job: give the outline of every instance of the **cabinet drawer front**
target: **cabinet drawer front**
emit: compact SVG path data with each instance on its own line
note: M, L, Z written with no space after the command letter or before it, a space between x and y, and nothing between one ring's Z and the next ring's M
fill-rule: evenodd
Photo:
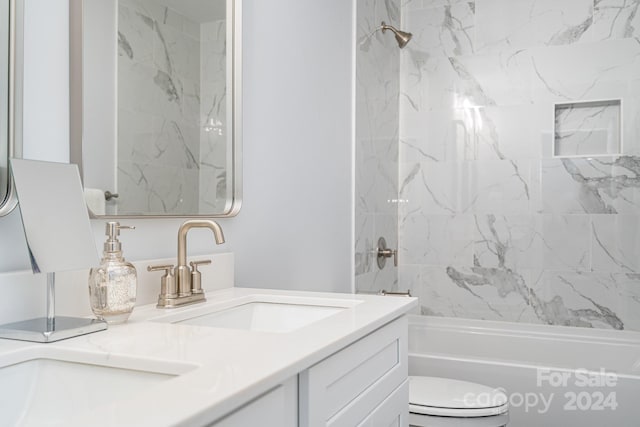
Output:
M370 416L358 425L358 427L404 427L408 425L408 421L409 409L408 405L409 397L409 384L407 379L393 393L378 406Z
M340 426L345 419L356 420L351 426L364 419L407 378L407 344L408 326L405 316L390 323L322 361L300 374L300 404L301 426Z

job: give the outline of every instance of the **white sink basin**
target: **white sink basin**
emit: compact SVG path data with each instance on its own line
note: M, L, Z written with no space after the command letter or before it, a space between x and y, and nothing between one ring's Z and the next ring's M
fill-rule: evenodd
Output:
M342 307L310 306L272 303L254 302L224 310L180 321L175 323L194 325L248 330L264 332L277 332L281 333L290 332L344 310Z
M289 333L352 307L361 301L350 300L264 295L253 295L253 296L236 299L229 304L201 307L185 312L156 319L156 321L192 325L247 330L261 332Z
M58 425L80 410L87 410L136 395L154 385L166 381L195 367L195 366L170 363L160 369L148 370L133 370L106 364L83 363L79 360L95 360L95 356L74 352L49 351L45 350L27 351L9 358L0 369L0 424L10 426L45 426ZM128 361L120 359L113 362L123 365ZM96 417L108 416L96 411Z

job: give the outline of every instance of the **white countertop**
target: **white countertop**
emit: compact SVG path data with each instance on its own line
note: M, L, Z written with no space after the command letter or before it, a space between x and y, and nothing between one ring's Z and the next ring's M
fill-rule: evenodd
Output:
M71 354L83 353L97 364L106 363L123 368L163 372L167 370L183 374L151 387L137 396L86 411L79 410L72 419L65 421L64 425L123 426L201 425L221 417L351 343L407 312L418 303L414 298L237 288L232 288L207 293L207 302L182 308L161 310L152 305L137 307L128 323L110 326L108 330L50 344L37 344L0 339L0 366L8 366L17 354L29 351L37 357L66 359ZM155 322L148 320L193 310L202 310L203 306L223 306L233 300L255 295L325 298L359 302L351 307L297 330L286 333L272 333Z

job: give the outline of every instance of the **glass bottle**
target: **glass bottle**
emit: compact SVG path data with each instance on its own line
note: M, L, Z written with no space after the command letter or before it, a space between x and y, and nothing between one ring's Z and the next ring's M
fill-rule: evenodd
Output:
M108 238L104 244L103 257L99 267L90 269L89 280L89 288L91 309L98 319L104 320L111 324L123 323L128 319L135 305L137 286L137 275L135 267L124 259L122 255L121 244L118 238L121 229L132 229L136 227L122 226L117 222L106 222L105 233Z

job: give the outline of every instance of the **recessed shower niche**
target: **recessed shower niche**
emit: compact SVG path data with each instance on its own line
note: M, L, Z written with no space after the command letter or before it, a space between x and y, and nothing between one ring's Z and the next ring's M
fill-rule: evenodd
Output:
M566 157L592 155L612 155L621 154L622 150L621 130L622 104L621 100L612 100L592 101L555 104L554 119L554 155Z

